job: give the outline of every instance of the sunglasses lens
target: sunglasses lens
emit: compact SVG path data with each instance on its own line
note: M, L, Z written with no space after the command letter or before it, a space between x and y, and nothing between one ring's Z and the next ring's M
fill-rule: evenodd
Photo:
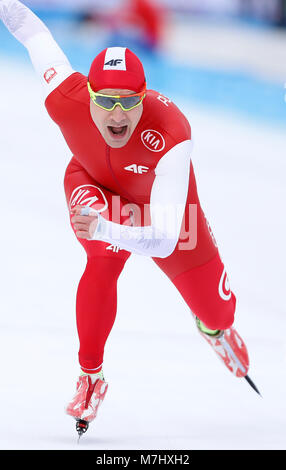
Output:
M95 103L104 108L108 110L111 110L114 105L117 101L118 100L107 96L96 96Z
M127 110L131 109L140 103L142 99L140 96L129 97L119 98L113 98L109 96L96 96L95 100L94 101L98 106L102 107L107 110L111 110L114 106L116 103L120 103L125 110Z
M119 100L124 108L126 109L130 109L135 106L141 101L141 97L139 96L134 96L132 97L128 97L120 98Z

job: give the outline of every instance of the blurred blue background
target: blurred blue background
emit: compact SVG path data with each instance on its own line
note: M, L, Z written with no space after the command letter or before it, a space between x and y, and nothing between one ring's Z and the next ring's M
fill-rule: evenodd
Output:
M285 56L286 36L285 20L286 16L286 0L210 0L200 1L194 0L173 2L169 0L152 1L148 0L111 0L107 1L75 0L25 0L25 4L30 7L43 19L66 54L75 69L87 74L91 62L96 54L105 47L113 45L123 45L129 47L140 56L145 67L149 87L157 90L171 97L175 96L200 105L233 112L244 117L284 126L286 122L285 90L284 85L286 74ZM0 32L1 54L10 56L17 55L24 60L28 60L21 45L9 35L1 23Z

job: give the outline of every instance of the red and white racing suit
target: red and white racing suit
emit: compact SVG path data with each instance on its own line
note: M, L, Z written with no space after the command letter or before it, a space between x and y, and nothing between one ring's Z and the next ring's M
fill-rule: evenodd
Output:
M35 69L43 84L46 108L50 116L59 127L73 156L67 168L64 183L68 209L78 204L96 209L100 213L99 227L93 240L79 240L87 254L87 265L78 287L76 304L77 324L80 343L79 360L82 370L91 373L99 371L102 366L105 344L114 322L117 308L117 281L129 256L133 253L151 257L177 288L193 313L210 329L225 329L230 327L234 321L235 297L229 288L227 275L210 228L200 205L191 158L192 144L191 128L186 118L171 100L155 91L149 90L143 102L143 114L128 143L122 148L111 148L105 142L90 116L90 99L87 87L87 77L74 71L66 57L54 40L45 25L27 8L20 2L13 0L0 0L0 16L10 31L28 50Z

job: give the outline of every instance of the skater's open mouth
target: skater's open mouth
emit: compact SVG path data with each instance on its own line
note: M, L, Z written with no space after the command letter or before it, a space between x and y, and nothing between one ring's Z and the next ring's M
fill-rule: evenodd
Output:
M114 138L121 138L125 136L127 132L127 125L123 126L108 126L108 128L110 135Z

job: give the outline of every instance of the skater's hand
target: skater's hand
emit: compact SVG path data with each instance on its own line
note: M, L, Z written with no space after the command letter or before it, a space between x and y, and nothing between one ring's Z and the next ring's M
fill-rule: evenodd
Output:
M97 227L98 223L98 217L97 213L93 209L83 206L77 205L70 211L72 216L71 220L77 237L83 239L88 239L88 240L92 239Z

